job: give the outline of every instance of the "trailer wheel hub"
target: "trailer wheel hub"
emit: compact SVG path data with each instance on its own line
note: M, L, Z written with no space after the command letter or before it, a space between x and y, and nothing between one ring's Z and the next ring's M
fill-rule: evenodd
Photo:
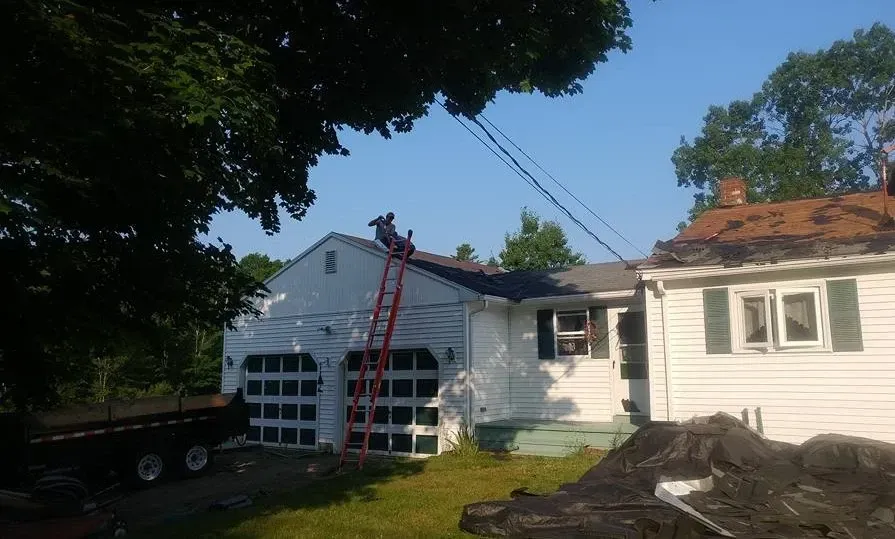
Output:
M186 466L190 471L195 472L202 470L208 464L208 453L205 447L201 445L194 445L186 452Z
M150 453L143 456L138 463L137 470L138 476L145 481L152 481L156 479L161 475L163 464L161 457L158 454Z

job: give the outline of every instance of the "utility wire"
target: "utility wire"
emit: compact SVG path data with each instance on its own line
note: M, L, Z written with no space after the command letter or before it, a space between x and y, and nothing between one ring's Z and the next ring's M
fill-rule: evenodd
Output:
M644 251L640 249L602 218L598 215L587 205L572 193L558 180L546 170L507 135L490 121L484 114L480 114L481 118L508 141L517 150L521 153L542 172L546 175L566 193L583 207L592 215L618 236L630 246L645 257L649 256Z
M474 116L470 120L477 125L494 144L518 167L514 168L489 145L488 145L456 116L450 113L446 106L437 99L435 101L459 122L490 150L496 155L519 176L546 198L596 241L621 261L630 267L630 263L610 246L602 240L580 221L537 181L493 136ZM523 173L529 178L527 179L521 174Z

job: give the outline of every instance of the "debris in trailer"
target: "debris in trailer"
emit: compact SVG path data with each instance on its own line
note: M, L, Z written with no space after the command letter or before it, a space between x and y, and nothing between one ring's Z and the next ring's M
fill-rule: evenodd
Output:
M773 442L734 417L721 413L681 423L651 422L641 427L627 440L574 483L562 485L557 493L546 496L519 495L510 500L474 503L464 507L459 528L475 535L545 539L592 537L615 537L627 539L690 539L725 536L740 539L782 538L874 539L895 538L895 445L872 440L832 434L817 436L800 445Z

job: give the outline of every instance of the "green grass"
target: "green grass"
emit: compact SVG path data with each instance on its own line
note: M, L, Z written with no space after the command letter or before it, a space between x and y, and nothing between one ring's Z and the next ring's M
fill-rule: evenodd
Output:
M510 491L527 486L530 492L547 494L554 491L563 483L575 481L599 460L599 455L580 452L561 458L553 458L494 455L483 452L468 456L443 455L425 460L368 461L363 472L351 471L339 476L319 480L296 492L258 500L253 507L218 513L202 513L179 522L156 527L131 536L140 538L289 539L296 538L388 538L411 537L439 538L472 537L458 528L464 504L487 500L508 499Z

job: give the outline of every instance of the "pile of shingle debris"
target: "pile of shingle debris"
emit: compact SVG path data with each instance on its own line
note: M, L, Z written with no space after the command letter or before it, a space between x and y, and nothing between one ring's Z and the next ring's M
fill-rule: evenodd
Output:
M734 417L722 413L681 423L648 422L577 481L562 486L558 492L547 496L527 495L522 488L511 500L473 503L464 508L459 528L476 535L544 539L562 538L689 539L720 536L741 539L813 538L858 539L895 539L895 445L867 439L832 434L817 436L799 445L770 441Z

